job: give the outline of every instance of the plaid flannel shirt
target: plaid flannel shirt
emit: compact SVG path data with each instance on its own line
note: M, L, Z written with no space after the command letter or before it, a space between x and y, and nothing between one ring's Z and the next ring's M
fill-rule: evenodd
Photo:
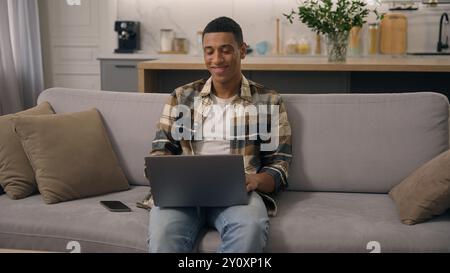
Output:
M249 137L249 124L256 123L260 129L259 119L247 113L244 119L235 117L232 124L237 128L244 125L245 133L243 137L230 140L230 150L232 154L243 154L245 171L248 175L264 172L272 176L275 182L275 192L268 194L257 192L263 197L269 216L274 216L277 212L277 207L275 199L275 194L287 187L288 169L292 158L291 149L291 130L285 106L280 95L275 91L267 89L261 85L251 81L242 76L242 80L240 93L230 104L263 106L278 106L278 146L272 151L260 151L261 144L271 142L266 138L261 138L258 131L257 139ZM204 120L213 103L210 96L212 80L210 77L208 80L202 79L178 88L171 94L165 106L157 127L156 135L152 143L151 155L173 155L182 154L191 155L195 154L193 147L194 138L177 140L172 134L172 129L179 117L174 114L173 108L179 105L187 106L191 113L191 128L182 128L194 133L197 127L196 120ZM153 204L150 192L145 200L137 205L149 209ZM201 103L194 105L194 98L200 99ZM267 127L271 127L270 111Z

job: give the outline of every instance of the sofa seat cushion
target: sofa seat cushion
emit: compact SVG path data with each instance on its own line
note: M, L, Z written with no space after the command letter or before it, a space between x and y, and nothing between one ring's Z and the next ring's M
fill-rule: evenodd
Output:
M148 192L148 186L136 186L127 191L114 193L49 205L44 203L40 195L34 195L19 201L13 200L4 195L0 196L0 248L55 251L60 252L71 252L66 248L69 241L76 241L80 243L81 252L147 252L148 211L135 207L136 201L141 200ZM119 213L111 212L99 204L99 200L121 200L133 210L127 213L123 212Z
M450 252L450 211L427 222L412 226L405 225L400 222L395 204L387 194L340 193L328 192L288 192L280 193L278 215L271 218L269 240L265 252L360 252L367 253L373 250L365 248L370 241L379 241L381 252ZM210 230L198 245L201 252L214 252L220 244L218 232Z
M266 252L371 252L365 248L370 241L379 241L382 252L450 252L450 213L448 212L427 222L412 226L400 224L394 202L386 194L335 193L317 192L282 192L279 204L279 214L271 219L271 227ZM148 211L135 207L136 201L142 199L148 192L148 186L135 186L128 191L49 205L44 204L38 194L18 201L12 200L5 196L0 196L0 234L0 248L40 250L67 252L67 242L78 241L81 245L81 252L147 252ZM202 235L198 247L200 252L215 252L220 243L219 235L216 231L210 230ZM132 209L132 213L117 213L109 212L99 204L100 200L121 200Z

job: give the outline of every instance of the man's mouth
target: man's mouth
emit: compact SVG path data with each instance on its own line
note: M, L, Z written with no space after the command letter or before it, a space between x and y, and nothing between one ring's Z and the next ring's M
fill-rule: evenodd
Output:
M225 72L228 67L229 66L223 66L219 67L211 67L212 71L216 74L221 74Z

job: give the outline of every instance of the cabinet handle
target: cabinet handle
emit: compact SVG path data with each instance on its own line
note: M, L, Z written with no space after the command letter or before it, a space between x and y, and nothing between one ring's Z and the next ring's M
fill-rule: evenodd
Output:
M116 68L136 68L136 65L115 65Z

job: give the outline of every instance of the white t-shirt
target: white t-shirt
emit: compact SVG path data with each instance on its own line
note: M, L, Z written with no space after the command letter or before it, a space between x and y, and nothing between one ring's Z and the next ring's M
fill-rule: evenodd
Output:
M213 107L211 107L208 116L205 118L202 129L203 129L203 140L193 142L193 146L195 153L200 155L223 154L230 154L230 141L227 137L226 122L225 123L226 115L226 106L231 104L237 95L230 98L224 99L218 97L211 93L211 98L213 102Z

